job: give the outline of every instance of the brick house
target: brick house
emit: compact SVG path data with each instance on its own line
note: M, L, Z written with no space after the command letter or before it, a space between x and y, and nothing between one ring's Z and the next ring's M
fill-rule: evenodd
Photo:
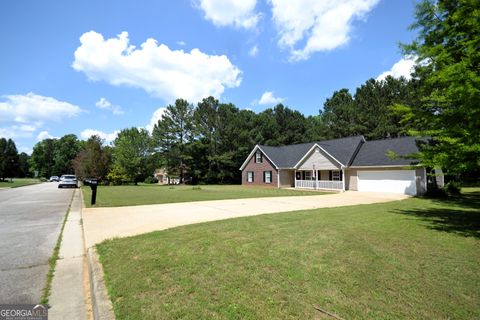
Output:
M309 189L322 189L343 191L347 190L402 193L412 195L426 193L427 183L426 168L408 156L418 152L417 139L413 137L368 141L362 136L355 136L346 138L277 147L256 145L240 168L242 172L242 185L248 185L267 186L279 188L286 187Z

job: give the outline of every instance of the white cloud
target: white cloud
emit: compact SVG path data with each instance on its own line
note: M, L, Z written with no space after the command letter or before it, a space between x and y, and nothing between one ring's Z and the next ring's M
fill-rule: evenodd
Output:
M141 88L155 96L159 97L168 102L172 102L177 98L183 98L193 102L199 101L203 98L209 96L220 97L226 87L238 87L241 82L241 71L224 55L208 55L197 49L192 49L189 53L182 50L171 50L164 44L158 45L156 40L149 38L138 48L129 44L128 33L123 31L118 37L105 40L101 34L91 31L80 36L81 45L75 52L74 69L85 73L90 80L97 81L105 81L116 86L127 86Z
M256 0L199 0L196 5L205 13L205 19L210 21L215 25L220 27L227 26L233 26L238 28L251 29L255 28L262 15L255 12Z
M269 0L272 10L273 20L279 32L279 38L278 42L279 46L290 49L292 61L304 60L309 58L311 54L315 52L332 50L349 42L353 21L361 19L376 6L379 0L326 0L322 1L316 0ZM303 47L298 48L298 43L306 43Z
M121 107L117 105L113 105L106 99L102 97L99 101L97 101L95 105L99 108L105 110L111 111L113 114L118 115L124 114L124 112Z
M253 57L257 56L257 55L259 51L258 46L256 45L254 46L250 49L248 54Z
M54 99L56 98L42 96L31 93L24 95L6 95L2 97L5 101L0 101L0 124L5 124L0 130L0 136L7 138L31 138L36 130L44 125L45 122L60 122L62 119L77 116L82 110L78 106L65 102Z
M49 97L40 96L33 93L29 93L25 95L7 95L2 97L6 99L6 101L0 103L0 122L13 122L27 124L33 126L38 122L53 121L60 122L62 119L77 116L82 110L78 106Z
M37 141L41 141L45 139L53 139L54 137L47 132L49 131L42 131L38 134L37 139Z
M259 101L258 100L258 104L263 105L275 105L280 103L284 101L284 98L276 97L274 96L273 92L267 91L263 93Z
M167 110L166 108L162 107L160 108L158 108L153 114L149 124L147 126L146 124L146 128L151 134L152 132L154 127L162 117L164 115Z
M411 74L414 70L415 62L415 57L404 57L394 64L390 70L384 72L378 76L376 80L381 81L379 80L383 80L389 75L395 78L405 77L407 79L411 79Z
M177 41L176 43L181 46L185 46L186 44L186 42L182 41Z
M85 140L89 139L91 136L96 135L98 136L106 142L109 143L114 141L120 131L116 130L114 132L110 133L106 133L98 130L92 129L85 129L80 133L80 137Z
M37 129L33 126L25 125L10 125L12 126L1 127L0 130L0 137L7 138L5 139L26 138L30 138L33 136L33 132Z

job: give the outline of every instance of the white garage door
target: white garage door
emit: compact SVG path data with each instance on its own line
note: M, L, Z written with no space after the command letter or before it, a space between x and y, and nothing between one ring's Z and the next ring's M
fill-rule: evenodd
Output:
M412 195L416 195L416 185L415 170L386 170L384 171L358 171L358 191L378 192L397 193Z

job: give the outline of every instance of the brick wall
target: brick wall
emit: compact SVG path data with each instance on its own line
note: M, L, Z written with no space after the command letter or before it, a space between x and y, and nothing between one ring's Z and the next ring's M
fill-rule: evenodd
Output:
M267 158L263 154L263 163L255 163L255 153L249 161L245 167L242 172L242 185L256 185L265 186L278 187L277 176L277 171ZM272 183L264 183L263 174L264 171L272 171ZM247 172L250 171L254 172L254 182L248 182Z

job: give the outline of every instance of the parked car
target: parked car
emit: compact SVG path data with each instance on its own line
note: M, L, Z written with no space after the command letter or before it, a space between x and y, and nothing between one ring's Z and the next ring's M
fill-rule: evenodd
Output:
M58 188L69 187L79 188L78 187L78 183L77 179L75 175L62 175L60 178L59 185L58 183Z
M59 177L57 176L51 176L49 180L51 182L55 181L56 182L57 182L59 181Z

